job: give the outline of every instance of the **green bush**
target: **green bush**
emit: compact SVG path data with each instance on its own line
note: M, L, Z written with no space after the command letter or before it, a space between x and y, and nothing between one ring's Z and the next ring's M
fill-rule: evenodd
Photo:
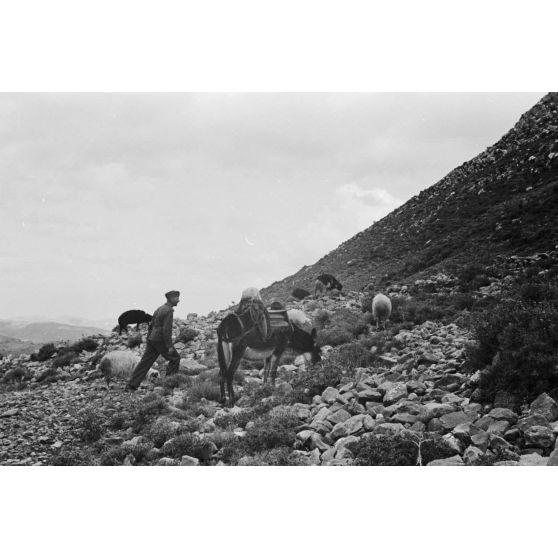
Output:
M220 386L213 381L209 380L199 380L197 377L192 383L188 391L189 400L198 401L203 398L214 401L220 401L221 396L220 391Z
M69 447L63 447L54 454L49 464L55 466L87 466L93 464L90 456L81 449Z
M315 395L321 395L324 390L328 387L337 387L343 376L343 372L341 368L332 361L328 361L322 365L312 368L314 369L298 373L292 383L293 391L286 399L291 402L311 403L312 399Z
M504 300L491 311L482 312L474 321L474 332L477 342L468 350L467 367L472 370L487 368L489 372L483 376L480 386L483 399L491 401L497 391L502 390L512 392L525 402L529 402L544 392L553 392L558 389L558 288L556 284L548 283L544 295L546 300L539 300L539 294L535 295L531 291L528 299Z
M353 339L353 335L347 330L340 326L334 326L330 328L318 331L317 338L317 342L318 346L322 346L326 345L337 346L349 342Z
M360 439L354 452L355 459L353 464L359 466L416 466L418 457L418 446L414 441L398 436L375 435Z
M212 442L205 438L201 438L193 433L184 433L170 440L162 449L162 454L165 456L175 458L180 458L185 455L198 458L202 461L210 459Z
M52 368L55 369L59 367L64 367L73 364L79 360L79 355L74 352L66 352L62 354L53 359L52 364Z
M331 322L332 317L332 313L324 309L319 309L315 314L313 319L315 327L318 329L323 329L329 326Z
M96 350L98 347L98 343L94 338L86 337L72 344L69 348L70 352L74 352L79 353L84 350L90 352Z
M283 446L292 447L296 439L296 429L300 426L301 422L294 414L288 413L283 413L276 415L268 415L258 418L255 422L254 426L247 431L245 436L242 440L242 444L248 454L252 454L263 451Z
M134 457L135 463L146 463L152 456L152 445L148 443L142 443L132 446L122 445L105 450L101 453L100 460L101 465L106 466L115 466L122 465L125 459L128 455L132 455Z
M78 433L81 440L85 442L94 442L100 439L105 430L103 417L98 410L92 407L86 407L78 413L77 420Z
M42 346L41 346L38 352L31 355L31 360L34 361L43 362L47 360L53 356L56 351L56 349L53 343L48 343Z
M169 410L166 403L158 394L153 393L146 396L139 402L135 403L132 409L132 418L133 428L136 432L140 430L153 419L153 417L160 415Z

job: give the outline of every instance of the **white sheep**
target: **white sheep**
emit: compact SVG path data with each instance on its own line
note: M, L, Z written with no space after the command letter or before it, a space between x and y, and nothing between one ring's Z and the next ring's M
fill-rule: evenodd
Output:
M379 292L373 299L372 304L372 309L373 317L376 321L376 326L379 330L379 325L382 320L384 323L384 329L385 329L387 321L391 315L392 307L391 301L389 297Z
M128 380L140 360L139 356L130 351L122 350L116 350L108 353L103 356L100 362L100 369L104 377L107 384L107 388L110 388L110 380L115 377Z

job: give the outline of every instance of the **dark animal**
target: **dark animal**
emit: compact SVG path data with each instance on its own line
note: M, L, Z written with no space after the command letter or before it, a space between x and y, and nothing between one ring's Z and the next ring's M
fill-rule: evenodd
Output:
M262 338L258 325L252 318L249 309L241 314L230 314L224 318L217 328L218 342L218 354L220 373L221 402L225 404L225 381L227 385L230 406L234 406L235 398L233 387L234 374L237 369L242 358L264 360L264 383L267 383L270 371L272 384L275 384L277 368L281 357L288 347L298 353L310 353L313 364L321 360L320 351L315 343L316 329L311 327L311 320L300 310L290 310L286 313L288 317L287 327L274 327L274 318L269 320L271 327L266 338Z
M139 329L139 325L143 323L149 324L152 319L152 315L148 314L142 310L128 310L120 315L118 319L119 334L121 334L123 329L128 332L127 326L133 324L137 324L136 329Z
M312 294L308 291L304 289L300 288L295 288L291 293L291 295L299 300L302 300L307 297L311 295Z
M341 291L342 289L342 285L333 275L329 274L320 274L317 278L315 285L315 296L319 292L323 292L324 288L328 290L335 289Z

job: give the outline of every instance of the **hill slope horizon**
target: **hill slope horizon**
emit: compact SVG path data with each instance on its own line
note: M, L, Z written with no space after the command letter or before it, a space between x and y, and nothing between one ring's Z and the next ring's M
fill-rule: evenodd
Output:
M312 265L305 266L297 272L261 290L265 298L288 297L294 287L312 290L315 279L320 273L331 273L339 279L346 290L363 290L368 284L378 289L392 282L399 282L442 271L453 272L467 264L493 265L499 256L553 250L558 243L558 93L548 93L521 117L515 126L497 142L469 161L456 168L435 184L421 192L379 221L352 237Z

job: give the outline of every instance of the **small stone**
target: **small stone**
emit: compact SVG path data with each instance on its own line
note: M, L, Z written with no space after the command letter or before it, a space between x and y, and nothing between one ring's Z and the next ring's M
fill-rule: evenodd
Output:
M426 465L428 466L461 466L465 465L461 456L457 455L444 459L433 460Z
M407 396L407 385L402 383L397 384L386 392L383 401L385 405L390 405L400 400Z
M465 451L463 455L464 461L469 465L473 465L478 464L481 460L485 453L486 452L478 447L474 446L469 446Z
M185 455L181 457L180 465L183 466L195 466L199 465L199 459L196 458L191 456Z
M519 463L520 466L546 466L550 458L543 457L537 453L531 453L525 454L520 456Z
M518 419L518 415L510 409L506 408L493 408L488 414L488 416L498 421L506 421L512 425L516 423Z
M321 397L324 402L329 404L334 402L337 398L339 395L339 391L336 389L332 387L327 387L323 392L321 396Z

